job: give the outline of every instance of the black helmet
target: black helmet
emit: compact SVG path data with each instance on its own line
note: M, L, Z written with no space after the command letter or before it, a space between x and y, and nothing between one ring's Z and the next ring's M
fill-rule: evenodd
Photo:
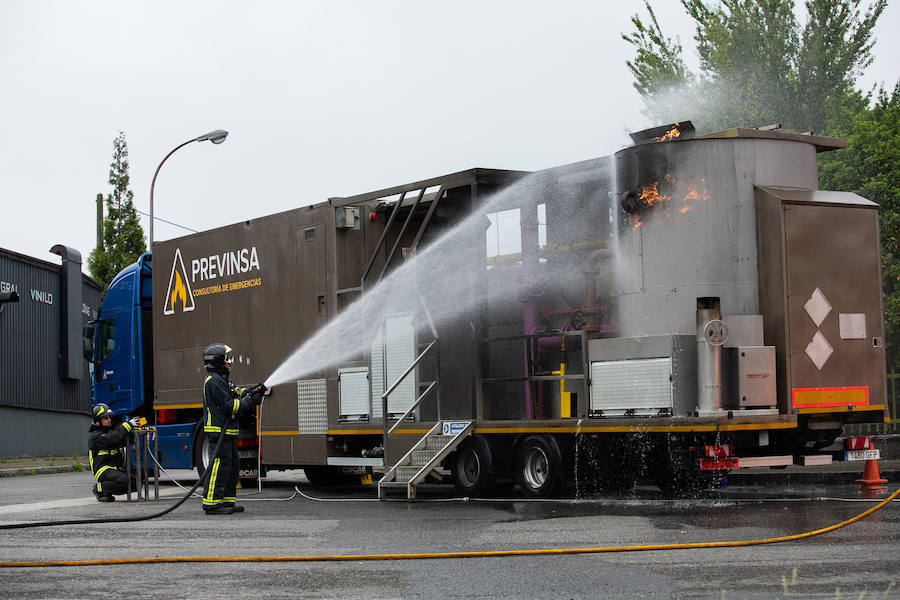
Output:
M92 409L92 413L93 421L99 424L101 419L104 417L111 417L113 414L113 412L107 404L101 403L97 403Z
M228 345L221 343L215 343L210 345L204 350L203 355L204 365L216 368L229 368L233 362L233 351Z

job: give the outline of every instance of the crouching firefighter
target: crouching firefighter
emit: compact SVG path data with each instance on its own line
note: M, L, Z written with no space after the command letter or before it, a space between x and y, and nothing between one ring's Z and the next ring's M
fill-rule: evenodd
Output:
M114 495L127 493L131 489L136 489L134 477L129 478L125 471L125 455L129 434L138 424L138 417L113 425L112 419L113 412L107 404L99 403L92 408L93 423L90 428L88 444L90 465L96 482L92 491L99 502L114 502Z
M202 503L205 514L218 515L244 511L244 507L235 504L239 470L239 456L236 442L239 432L238 417L251 413L262 401L267 388L261 383L249 388L235 386L229 381L230 369L233 363L233 353L230 347L221 343L215 343L204 349L203 358L207 373L203 385L203 426L206 434L210 460ZM213 453L221 435L223 437L218 452Z

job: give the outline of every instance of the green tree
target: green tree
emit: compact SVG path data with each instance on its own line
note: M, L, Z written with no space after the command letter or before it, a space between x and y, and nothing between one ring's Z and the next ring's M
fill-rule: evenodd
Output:
M133 193L129 188L129 172L128 151L124 133L120 131L113 144L113 158L110 168L108 181L113 187L112 192L105 197L106 212L102 227L102 245L95 248L89 255L88 265L93 277L102 284L105 291L115 275L126 266L134 262L146 249L143 230L140 225L133 202Z
M869 108L871 97L854 92L846 96L839 112L829 125L833 133L846 139L847 145L844 149L820 155L820 187L845 191L852 191L880 205L883 294L888 365L900 370L900 138L897 134L900 129L900 81L890 94L881 88L874 99L874 104Z
M649 1L644 1L650 19L645 23L638 14L632 17L634 32L621 36L636 49L636 57L626 63L634 77L634 86L643 98L648 116L661 123L690 118L698 129L709 130L738 126L752 127L776 123L795 130L823 132L830 117L837 112L846 93L852 90L857 78L872 61L872 29L886 6L887 0L876 0L863 11L860 6L863 0L806 0L807 20L802 29L794 14L795 0L720 0L712 7L702 0L681 0L682 5L695 23L695 40L700 61L700 74L694 74L685 66L680 41L664 36Z

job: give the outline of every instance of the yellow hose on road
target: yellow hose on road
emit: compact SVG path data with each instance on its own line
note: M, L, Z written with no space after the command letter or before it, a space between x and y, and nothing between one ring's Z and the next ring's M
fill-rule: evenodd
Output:
M793 535L763 539L742 541L663 544L636 546L619 546L584 548L481 551L391 554L330 555L235 557L169 557L64 561L44 561L0 562L1 568L22 567L49 567L181 563L248 562L331 562L376 561L467 558L549 555L564 555L663 550L738 547L770 544L798 540L819 535L842 528L863 519L881 509L900 495L900 487L880 503L846 521L817 530Z

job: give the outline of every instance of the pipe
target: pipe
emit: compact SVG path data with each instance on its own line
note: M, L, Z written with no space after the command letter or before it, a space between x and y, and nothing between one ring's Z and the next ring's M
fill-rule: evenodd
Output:
M723 335L724 325L721 320L720 301L719 297L701 297L697 299L696 322L697 372L697 404L696 411L699 417L722 410L721 383L721 346L725 339Z
M520 213L522 276L520 284L520 292L523 304L523 334L527 336L536 333L540 327L540 309L534 298L537 279L537 268L539 257L538 218L536 205L521 206ZM533 419L531 380L531 363L530 356L532 348L531 340L527 337L523 339L525 388L525 420Z
M68 380L81 380L86 372L84 356L82 352L83 320L82 316L83 292L83 285L81 272L82 256L76 249L57 243L49 251L61 257L59 287L61 291L59 364L59 377Z
M613 256L612 251L607 248L601 248L591 253L588 258L587 264L584 269L585 291L585 298L583 310L583 314L585 318L584 330L588 333L589 338L595 337L597 333L601 330L601 324L596 321L601 312L600 308L596 303L596 282L599 271L599 267L598 263L600 259L608 259Z

